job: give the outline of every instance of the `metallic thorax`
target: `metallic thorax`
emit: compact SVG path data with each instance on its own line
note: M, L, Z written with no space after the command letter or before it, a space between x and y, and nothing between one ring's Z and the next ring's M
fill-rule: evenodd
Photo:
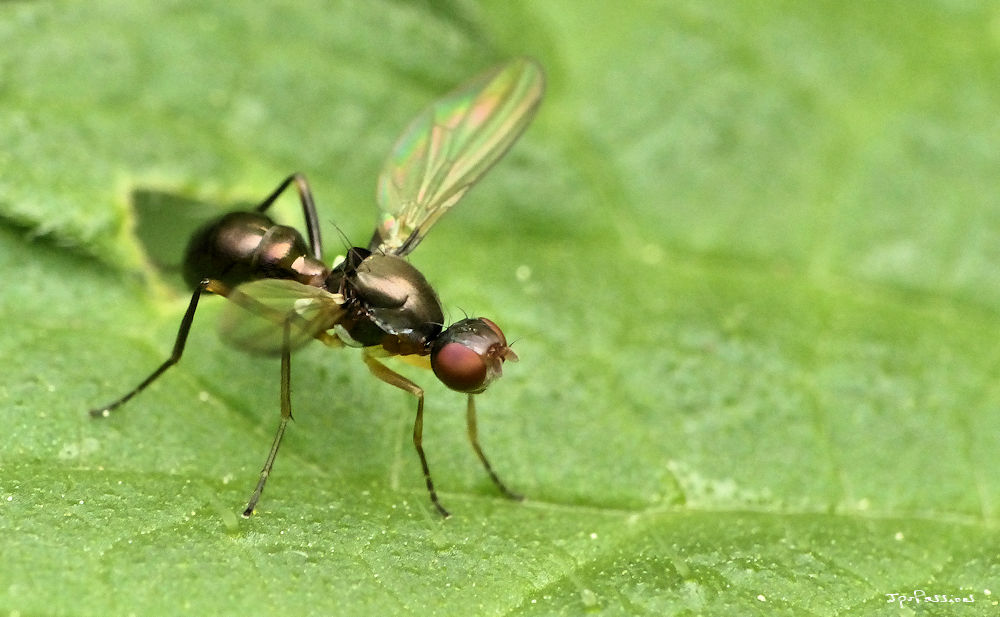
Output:
M440 302L436 293L421 273L404 259L392 255L374 254L362 248L352 248L344 262L331 272L326 284L327 289L344 295L346 316L340 323L348 335L363 346L381 346L391 353L427 355L430 349L430 343L442 330L444 317Z

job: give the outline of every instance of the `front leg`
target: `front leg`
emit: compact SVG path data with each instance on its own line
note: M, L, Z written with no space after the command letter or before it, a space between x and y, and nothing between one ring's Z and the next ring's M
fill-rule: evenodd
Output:
M424 393L421 388L405 377L388 368L366 350L363 356L365 364L373 375L382 381L405 391L416 397L418 401L417 410L413 431L413 442L419 456L426 484L432 503L443 517L447 518L451 515L441 504L435 491L429 468L422 445L423 409L424 405Z
M514 500L520 501L524 499L522 495L509 489L501 480L486 457L479 443L474 394L469 394L467 405L467 431L470 442L476 454L480 460L491 479L505 497Z

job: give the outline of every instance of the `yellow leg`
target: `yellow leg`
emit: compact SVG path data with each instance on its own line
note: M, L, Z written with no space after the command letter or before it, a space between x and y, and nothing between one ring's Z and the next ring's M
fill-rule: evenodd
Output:
M416 416L413 429L413 442L418 454L421 464L427 488L432 502L441 515L446 518L451 515L441 504L435 491L429 468L422 445L423 409L424 405L424 393L421 388L405 377L390 369L366 352L363 357L366 365L372 374L382 381L405 391L416 397L418 401Z
M475 403L473 394L469 394L467 406L467 430L469 439L474 450L480 460L494 483L505 497L518 501L523 500L523 496L510 490L499 478L488 461L478 441L478 434Z

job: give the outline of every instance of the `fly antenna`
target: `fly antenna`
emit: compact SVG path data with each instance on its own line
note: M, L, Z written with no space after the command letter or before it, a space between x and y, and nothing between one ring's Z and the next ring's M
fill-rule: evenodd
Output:
M331 221L330 223L336 231L341 241L343 249L346 252L352 248L352 244L347 236L339 225L335 221Z

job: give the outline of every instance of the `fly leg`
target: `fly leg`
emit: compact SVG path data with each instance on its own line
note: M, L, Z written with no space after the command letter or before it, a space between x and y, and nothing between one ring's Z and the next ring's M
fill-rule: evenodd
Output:
M108 417L113 411L127 402L146 388L164 373L168 369L177 363L182 356L201 294L206 291L218 293L222 292L221 286L210 279L204 279L198 284L193 293L187 309L181 321L171 354L160 366L134 388L121 397L106 405L89 411L90 415L96 418Z
M469 394L467 406L467 431L470 442L475 452L489 475L491 479L505 497L518 501L523 500L523 495L511 491L500 479L495 472L485 455L479 443L478 434L475 403L473 394Z
M281 416L278 427L265 463L261 471L258 482L243 513L244 518L248 518L252 515L273 467L274 462L288 423L292 418L290 396L290 347L289 343L290 331L290 322L286 320L284 324L284 343L281 356L280 397Z
M261 213L267 210L280 195L294 182L296 186L303 209L309 243L312 250L312 256L322 262L322 244L317 215L311 190L306 177L300 173L295 173L285 178L282 183L254 210Z
M418 400L416 416L413 429L413 442L419 456L423 473L432 504L443 517L447 518L451 515L440 503L435 490L422 444L424 393L421 388L403 376L390 369L366 352L363 357L366 365L374 376L386 383L401 389L415 396Z

